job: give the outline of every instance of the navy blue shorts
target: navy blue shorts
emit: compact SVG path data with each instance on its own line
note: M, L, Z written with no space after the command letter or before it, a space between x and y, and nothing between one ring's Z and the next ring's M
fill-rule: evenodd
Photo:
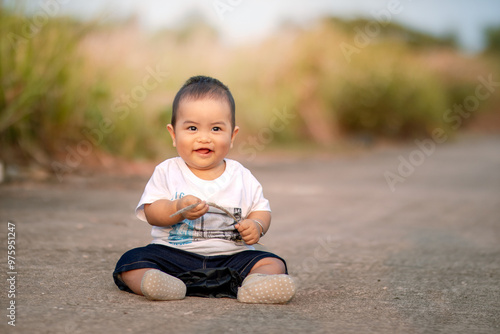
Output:
M120 290L132 292L120 278L120 274L131 270L149 268L157 269L180 279L187 285L187 296L216 297L223 297L236 298L237 290L243 280L258 261L264 258L276 258L282 260L286 268L286 263L281 257L269 252L254 250L244 251L231 255L205 256L158 244L151 244L127 251L119 260L113 273L114 281Z

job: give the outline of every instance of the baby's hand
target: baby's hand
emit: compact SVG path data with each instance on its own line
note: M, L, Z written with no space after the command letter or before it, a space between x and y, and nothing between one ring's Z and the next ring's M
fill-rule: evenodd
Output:
M186 211L181 213L182 217L190 220L194 220L202 216L209 211L209 207L204 200L203 202L198 198L191 195L187 195L178 200L177 205L177 210L180 210L189 206L197 204L197 205L190 209Z
M236 230L237 229L241 236L243 240L246 244L251 245L257 243L260 239L260 232L261 234L260 226L254 221L250 219L246 219L235 225Z

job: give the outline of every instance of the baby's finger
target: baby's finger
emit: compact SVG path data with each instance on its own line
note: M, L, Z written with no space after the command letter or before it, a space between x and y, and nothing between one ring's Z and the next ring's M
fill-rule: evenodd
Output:
M244 234L248 231L249 227L248 225L239 223L236 225L235 226L239 233L243 235Z
M253 230L249 229L247 229L245 230L241 232L240 231L240 235L244 238L253 238L257 235L256 234Z
M257 238L253 236L245 236L247 237L242 237L243 241L249 245L253 244L257 242L258 242L258 238Z
M207 206L203 207L196 213L199 214L201 216L205 214L209 211L209 207Z
M186 208L186 209L189 208L187 211L191 212L189 213L194 213L200 211L200 210L203 206L203 203L201 202L197 202L187 207Z
M195 203L190 205L189 205L179 210L171 215L170 217L173 217L179 214L184 214L184 213L189 211L195 208L198 204L199 203Z
M191 195L187 195L183 197L182 196L181 200L184 206L187 206L196 205L202 202L198 197Z

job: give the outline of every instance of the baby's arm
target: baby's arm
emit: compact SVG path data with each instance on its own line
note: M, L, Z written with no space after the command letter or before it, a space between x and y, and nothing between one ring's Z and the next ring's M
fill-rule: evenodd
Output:
M176 224L185 219L193 220L202 216L207 212L209 208L205 201L202 201L196 197L191 195L187 195L179 199L171 201L166 199L158 200L150 204L145 204L144 209L145 215L147 220L150 225L159 226L170 226ZM193 208L180 214L170 217L174 213L188 206L196 203L200 203Z
M251 245L257 243L260 239L262 233L266 233L270 227L271 219L271 213L268 211L254 211L249 214L246 219L235 225L236 228L239 232L246 244ZM262 227L256 222L257 221L262 224Z

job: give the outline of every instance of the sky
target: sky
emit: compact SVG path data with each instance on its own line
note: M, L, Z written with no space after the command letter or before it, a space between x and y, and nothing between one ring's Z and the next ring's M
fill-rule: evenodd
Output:
M180 1L146 0L32 0L36 11L52 2L53 7L63 14L71 14L87 18L99 15L109 18L137 15L142 26L148 29L173 28L195 12L202 14L209 23L216 27L225 40L237 42L260 38L272 33L285 21L291 21L303 25L307 25L319 17L327 15L348 18L363 17L377 21L384 19L403 24L415 29L430 33L438 36L447 34L451 32L457 34L460 45L467 51L472 52L480 51L484 45L483 34L484 28L488 26L500 26L500 0L336 0L220 0L186 0Z

